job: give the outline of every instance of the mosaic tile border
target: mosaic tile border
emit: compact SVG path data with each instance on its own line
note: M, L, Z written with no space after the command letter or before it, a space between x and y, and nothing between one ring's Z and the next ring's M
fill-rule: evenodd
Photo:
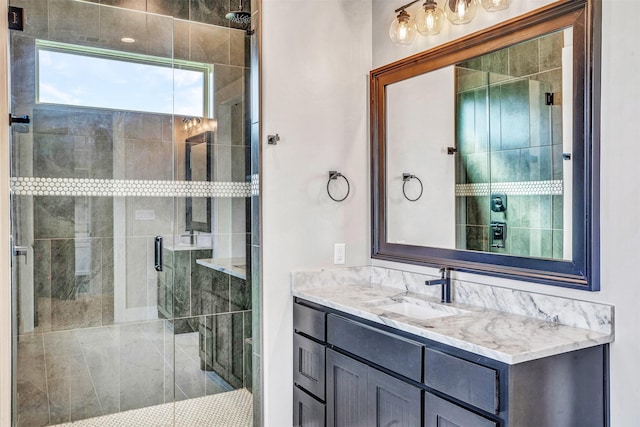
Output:
M237 198L250 197L253 193L253 184L248 182L224 182L190 181L130 180L104 179L61 178L20 177L12 177L10 181L10 191L15 195L48 196L86 196L109 197L199 197Z
M486 183L458 184L455 187L455 196L487 196L491 193L499 192L511 195L563 195L563 180L546 180L544 181L530 181L508 182Z
M259 180L259 174L254 174L250 176L251 197L252 196L259 196L260 183Z

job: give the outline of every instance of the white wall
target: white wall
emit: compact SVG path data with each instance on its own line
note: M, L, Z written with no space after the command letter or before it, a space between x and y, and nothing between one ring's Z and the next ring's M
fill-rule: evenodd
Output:
M363 34L368 25L367 1L327 0L304 1L264 0L263 99L264 134L279 132L283 139L277 147L265 146L263 162L264 338L264 383L267 426L279 427L291 424L291 298L289 294L289 271L331 266L332 242L346 241L348 265L370 264L367 160L368 156L366 71L372 35L374 45L386 44L390 12L397 5L387 0L374 0L373 33ZM636 409L640 396L640 281L636 270L640 263L640 167L640 134L635 123L640 107L640 85L637 80L637 71L640 67L640 31L636 17L640 15L640 3L636 0L603 0L601 223L602 245L602 291L594 293L471 275L458 275L459 279L611 304L616 306L616 342L611 345L611 425L617 427L640 426L640 414ZM392 47L372 54L371 69L461 35L462 26L443 34L439 42L423 39L414 47ZM337 168L351 178L355 193L342 205L330 203L324 193L327 170ZM551 1L521 0L501 16L508 17ZM375 262L377 264L433 273L436 271L407 265ZM489 17L484 17L465 28L477 31ZM350 10L348 18L340 14L346 9Z
M371 0L262 0L262 130L263 136L278 133L282 140L274 147L263 142L262 170L263 332L264 421L266 426L281 427L292 425L292 298L290 294L290 271L333 267L333 247L336 242L346 242L346 265L368 264L369 242L368 110L368 73L371 63ZM326 187L329 170L338 170L351 182L351 194L343 203L337 203L328 198Z
M387 119L386 136L387 186L386 190L388 223L386 241L411 245L434 246L454 249L456 236L455 223L455 157L447 154L447 147L455 146L455 69L451 66L386 86ZM417 201L408 201L403 192L403 186L409 199L418 198L420 185L417 180L411 180L404 186L403 173L412 173L422 182L423 194ZM437 227L415 227L416 222L426 224L437 224Z

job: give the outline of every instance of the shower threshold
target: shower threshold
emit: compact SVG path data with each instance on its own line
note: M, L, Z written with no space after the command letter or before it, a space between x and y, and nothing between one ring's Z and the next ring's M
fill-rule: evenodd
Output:
M158 405L82 420L57 425L52 427L184 427L253 427L253 420L252 395L246 388L233 391L180 401L172 403ZM175 425L173 421L173 415L175 411Z

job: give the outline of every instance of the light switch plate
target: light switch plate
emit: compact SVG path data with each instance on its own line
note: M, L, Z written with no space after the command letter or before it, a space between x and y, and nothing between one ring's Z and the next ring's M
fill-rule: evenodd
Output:
M334 264L345 264L346 254L346 252L345 243L336 243L334 246Z

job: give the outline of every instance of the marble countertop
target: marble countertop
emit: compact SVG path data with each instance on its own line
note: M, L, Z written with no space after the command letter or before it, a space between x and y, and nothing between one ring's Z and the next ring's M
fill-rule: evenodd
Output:
M208 268L226 273L238 278L246 280L246 260L243 258L212 258L210 259L197 259L196 263Z
M445 305L442 309L458 313L450 316L422 320L390 311L382 307L395 303L405 301L420 305L440 304L439 298L394 287L368 283L364 284L341 284L331 283L320 286L296 286L295 280L291 291L294 296L378 323L396 328L425 338L509 364L515 364L593 346L612 342L614 338L613 331L605 332L575 327L522 315L456 302Z
M184 251L207 250L212 250L211 246L199 246L188 244L179 243L175 244L171 243L166 243L162 246L167 250L175 252L180 251Z

